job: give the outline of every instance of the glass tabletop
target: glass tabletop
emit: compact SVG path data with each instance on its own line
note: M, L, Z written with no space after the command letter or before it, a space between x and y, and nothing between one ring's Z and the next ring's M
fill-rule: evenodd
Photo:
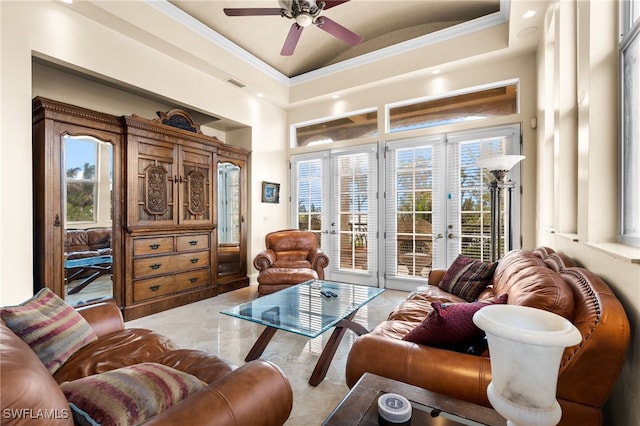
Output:
M220 312L224 314L302 335L313 339L323 333L382 293L385 289L323 280L311 280L306 282L284 289L222 311Z

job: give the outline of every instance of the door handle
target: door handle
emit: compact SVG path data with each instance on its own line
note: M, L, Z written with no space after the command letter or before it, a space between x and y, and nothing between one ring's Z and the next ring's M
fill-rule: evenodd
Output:
M450 233L450 234L447 235L447 238L450 239L455 239L458 237L455 235Z
M441 239L444 238L444 237L442 233L438 233L434 239L435 240Z

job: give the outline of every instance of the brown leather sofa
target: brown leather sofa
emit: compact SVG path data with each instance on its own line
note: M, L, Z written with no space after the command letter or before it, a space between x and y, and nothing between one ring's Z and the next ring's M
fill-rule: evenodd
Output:
M492 284L479 296L477 300L489 300L503 294L509 295L506 303L534 307L557 313L572 321L582 334L582 340L578 345L564 349L559 372L557 395L563 414L560 425L602 425L602 407L621 371L630 337L630 329L627 317L621 304L609 287L598 276L583 268L577 267L572 260L544 246L533 251L521 250L509 252L500 260L493 276ZM370 333L359 337L351 347L346 366L346 382L351 388L365 372L391 378L463 400L490 407L485 390L491 379L491 367L488 351L475 355L412 343L402 339L432 311L431 302L466 302L461 298L443 291L437 285L446 271L435 270L429 275L428 285L418 288Z
M314 232L299 230L282 230L269 233L265 238L265 249L254 258L254 267L259 271L258 278L258 295L265 295L311 279L324 279L324 270L329 264L329 257L319 249L317 237Z
M88 229L65 229L65 259L69 260L97 256L111 255L111 228L90 228Z
M179 349L167 338L145 329L125 329L121 313L114 302L104 302L86 306L78 309L97 334L99 339L82 348L69 359L52 375L32 350L0 320L0 383L2 424L32 424L39 413L47 419L42 425L73 425L73 419L69 414L69 405L59 385L64 382L144 362L156 362L189 373L208 383L206 387L150 419L146 425L281 425L287 420L292 408L292 391L289 381L275 365L263 360L252 361L238 368L219 358L201 351Z

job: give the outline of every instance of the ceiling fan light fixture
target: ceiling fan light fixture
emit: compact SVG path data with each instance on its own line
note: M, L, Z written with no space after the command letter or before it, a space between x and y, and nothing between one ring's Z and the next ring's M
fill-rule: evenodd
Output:
M312 24L313 22L313 17L309 14L305 12L298 14L295 18L296 23L301 27L306 27Z

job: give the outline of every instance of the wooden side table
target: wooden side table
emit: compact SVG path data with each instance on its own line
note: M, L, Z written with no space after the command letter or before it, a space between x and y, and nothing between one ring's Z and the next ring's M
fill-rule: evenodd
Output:
M391 379L368 373L365 373L339 404L324 421L322 425L331 426L350 426L354 425L371 426L378 426L378 418L377 403L378 397L385 393L395 393L404 396L411 402L413 409L411 424L425 426L431 425L444 426L479 425L502 426L506 425L506 420L492 409L463 401Z

